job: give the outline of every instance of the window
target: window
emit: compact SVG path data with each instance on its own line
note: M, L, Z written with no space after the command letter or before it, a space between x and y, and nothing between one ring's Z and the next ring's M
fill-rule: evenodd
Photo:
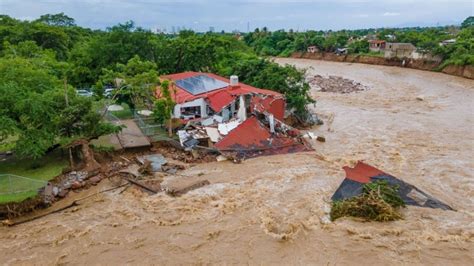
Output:
M190 107L182 107L181 110L181 118L185 119L189 119L200 118L201 116L201 110L200 106L194 106Z

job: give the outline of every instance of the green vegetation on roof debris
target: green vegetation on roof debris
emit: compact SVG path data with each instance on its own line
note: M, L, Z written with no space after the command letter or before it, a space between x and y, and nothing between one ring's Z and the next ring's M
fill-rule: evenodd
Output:
M403 218L400 212L400 208L406 205L399 195L397 186L393 186L384 181L377 181L371 183L365 184L361 195L344 200L338 201L333 201L330 216L331 220L333 221L339 218L348 216L362 218L371 221L379 221L383 222L388 221L398 220Z

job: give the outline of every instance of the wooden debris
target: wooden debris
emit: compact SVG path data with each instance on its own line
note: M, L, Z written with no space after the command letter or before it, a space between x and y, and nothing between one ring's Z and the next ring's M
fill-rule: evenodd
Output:
M200 180L196 182L184 187L178 188L166 188L166 190L165 190L167 194L175 197L178 196L180 196L190 191L210 184L211 183L207 180Z
M119 173L123 173L133 175L131 176L137 177L141 176L140 171L140 166L136 164L131 164L133 165L130 165L126 168L119 171Z
M147 191L152 193L155 194L159 192L152 188L139 182L129 178L124 178L124 179L132 184L144 189Z

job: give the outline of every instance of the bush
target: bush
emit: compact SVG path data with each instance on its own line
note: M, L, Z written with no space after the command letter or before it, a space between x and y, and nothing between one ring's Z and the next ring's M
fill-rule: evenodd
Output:
M369 221L389 221L398 220L403 218L399 210L400 208L406 205L399 195L397 186L393 186L384 181L378 181L366 184L365 184L361 195L340 201L333 201L330 216L331 220L333 221L341 217L349 216L362 218Z

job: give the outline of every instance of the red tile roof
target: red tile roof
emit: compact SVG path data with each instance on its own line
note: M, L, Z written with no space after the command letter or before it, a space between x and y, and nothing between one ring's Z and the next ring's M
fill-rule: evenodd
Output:
M215 102L210 106L214 105L215 108L222 106L223 107L231 103L235 96L252 93L257 94L270 95L278 97L284 97L279 93L274 91L256 88L239 82L236 87L228 86L220 89L205 93L194 95L188 92L184 89L175 84L171 88L171 95L175 102L179 104L191 101L200 98L211 98ZM164 79L175 81L203 74L215 79L230 83L229 79L211 73L199 72L184 72L180 73L161 76L162 81ZM161 93L159 87L156 88L156 95L159 99ZM227 94L221 93L226 90ZM218 110L214 109L216 111L220 111Z
M347 166L343 167L346 173L346 178L347 178L360 183L369 183L372 177L380 175L385 174L385 173L376 168L359 161L354 168L351 168Z
M219 112L223 108L228 105L232 103L235 100L236 96L228 91L229 90L220 90L208 96L207 97L209 104L209 105L214 111Z
M271 97L252 97L251 101L251 105L253 109L261 113L266 112L273 114L275 118L281 121L283 121L285 112L285 103L284 99Z
M280 154L312 150L310 148L294 139L280 134L271 134L268 128L261 124L256 117L252 116L246 120L236 128L231 131L221 140L215 144L215 147L222 152L236 152L238 157L254 157L264 155Z

